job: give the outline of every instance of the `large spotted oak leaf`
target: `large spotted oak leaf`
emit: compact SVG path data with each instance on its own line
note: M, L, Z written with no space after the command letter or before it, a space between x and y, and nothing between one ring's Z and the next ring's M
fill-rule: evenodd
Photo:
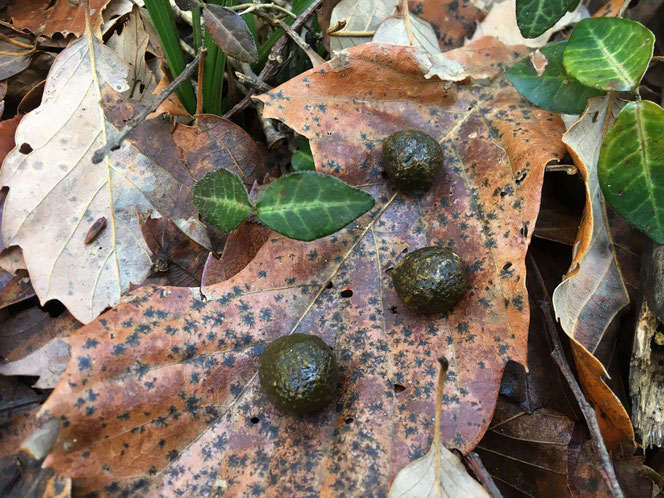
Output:
M279 118L310 139L318 167L372 193L377 206L351 226L318 242L298 242L273 234L246 268L224 282L203 288L143 287L68 340L73 356L62 379L42 409L63 422L58 441L45 464L73 478L77 490L146 495L385 496L398 471L430 448L438 356L445 356L450 364L444 395L442 431L445 446L467 452L478 443L491 419L504 366L509 359L525 364L528 320L524 259L537 213L545 164L563 154L563 125L556 116L531 107L502 78L485 85L457 85L423 77L414 48L365 43L263 95L266 116ZM317 334L333 347L341 369L338 401L314 417L302 418L281 414L266 400L256 377L259 354L267 342L294 332ZM421 316L406 311L395 294L389 273L406 251L433 244L455 248L467 265L469 276L467 294L451 313ZM435 136L444 146L445 164L433 187L425 193L405 194L394 191L382 176L380 145L385 136L402 128L418 128ZM465 49L467 64L486 64L492 39ZM491 64L509 66L518 55L511 50L493 51Z

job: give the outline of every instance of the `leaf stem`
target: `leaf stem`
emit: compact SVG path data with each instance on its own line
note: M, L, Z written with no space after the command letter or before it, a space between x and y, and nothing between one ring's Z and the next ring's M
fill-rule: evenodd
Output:
M434 453L434 465L436 484L436 498L442 498L441 453L441 431L440 427L442 416L442 408L444 387L446 374L449 366L447 359L441 356L438 360L440 367L437 386L436 405L435 410L433 447Z

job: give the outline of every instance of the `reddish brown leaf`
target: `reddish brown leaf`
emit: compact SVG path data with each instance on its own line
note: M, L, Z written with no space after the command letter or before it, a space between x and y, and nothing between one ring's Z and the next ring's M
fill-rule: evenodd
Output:
M409 10L414 14L430 22L438 37L439 43L443 51L461 47L467 39L471 37L475 29L476 23L481 21L486 13L474 6L472 2L453 0L409 0Z
M217 259L210 253L205 264L201 286L209 286L227 280L245 268L251 261L270 236L270 235L280 237L262 224L252 223L243 223L240 227L229 234L221 257Z
M190 126L178 124L173 134L173 139L179 150L183 160L188 164L209 172L214 169L224 168L236 174L250 187L255 180L262 181L266 171L260 152L255 142L242 128L228 120L214 115L205 114L197 116L197 126Z
M20 114L12 118L0 121L0 167L6 156L15 146L14 135L19 123L24 116Z
M0 269L0 309L33 297L35 293L31 285L28 273L24 270L19 270L15 276L4 270Z
M85 27L85 21L83 3L78 1L79 6L75 6L68 0L21 0L19 1L11 2L8 8L8 13L17 27L28 30L34 33L50 37L56 33L60 33L65 36L72 34L77 37L84 33ZM102 11L110 0L90 0L91 23L94 31L98 33L102 22Z
M201 286L201 278L207 255L209 251L187 236L170 220L162 218L151 218L141 217L140 221L142 234L148 246L154 257L153 275L147 281L151 283L187 287Z
M466 452L478 443L491 418L505 362L525 362L528 321L524 260L538 208L544 165L565 152L560 139L564 126L554 115L531 108L501 79L487 85L450 85L437 79L425 80L412 48L367 44L349 50L338 59L305 73L262 97L271 118L276 116L311 139L318 168L370 191L377 201L376 208L353 225L329 237L308 244L275 236L267 241L250 264L230 280L199 289L143 287L69 340L73 357L63 378L43 408L64 422L60 438L46 464L76 477L82 492L108 487L167 495L183 492L244 494L250 492L291 495L304 488L312 494L361 495L386 492L397 472L428 449L434 410L436 359L442 354L451 361L446 386L442 433L446 446ZM333 346L342 371L338 403L314 418L285 417L266 402L256 380L257 357L265 343L293 331L316 333ZM392 290L388 271L400 260L403 250L432 244L454 247L468 266L470 290L449 316L417 316L406 311ZM421 195L399 195L380 174L380 145L385 136L399 129L414 127L429 132L445 145L445 166L431 191ZM484 63L484 52L475 49L475 59ZM495 64L509 65L514 59L495 60Z
M82 325L67 312L55 318L37 308L33 307L17 313L0 325L0 346L1 356L4 363L17 361L40 349L53 339L67 337Z

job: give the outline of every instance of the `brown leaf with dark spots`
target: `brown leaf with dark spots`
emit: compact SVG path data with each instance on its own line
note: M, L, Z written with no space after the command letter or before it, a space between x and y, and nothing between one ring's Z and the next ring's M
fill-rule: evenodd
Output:
M201 286L201 278L207 255L209 251L187 236L171 220L160 218L140 217L140 222L142 234L150 250L154 256L153 275L148 279L149 283L159 283L163 285L169 285L185 287Z
M487 429L496 401L502 372L507 361L525 362L529 319L524 260L536 218L545 164L564 155L562 122L554 115L531 107L502 78L485 85L456 85L424 77L413 48L367 44L349 49L337 59L308 71L262 97L267 117L278 118L310 139L317 167L373 194L377 207L337 234L309 243L271 237L242 271L221 283L200 289L144 286L125 298L123 302L70 338L73 360L43 409L63 422L60 438L45 464L77 479L82 493L105 489L170 496L179 492L276 495L313 494L348 496L386 493L397 472L429 449L435 401L436 359L442 355L449 360L441 427L444 445L468 453ZM341 374L338 401L312 418L284 416L267 402L256 379L258 357L265 343L295 331L318 335L334 348ZM449 314L420 316L407 311L394 292L388 270L402 258L404 250L430 245L454 247L468 268L468 291ZM399 194L381 175L381 143L386 136L403 128L417 128L430 134L443 144L445 163L432 189L419 194ZM486 64L485 52L468 46L476 63ZM519 54L510 54L493 64L508 67Z
M239 61L253 64L258 61L258 52L252 35L242 17L230 9L218 5L208 4L203 10L203 18L207 32L213 40L225 54Z
M228 120L215 115L203 114L197 116L197 125L193 126L178 124L172 135L175 143L179 150L183 160L190 165L206 171L222 168L226 169L239 176L246 185L251 186L255 180L261 181L266 172L261 153L252 138L242 128Z
M439 44L444 51L463 46L465 40L470 38L475 30L476 23L480 22L485 17L485 12L474 6L473 2L453 0L409 0L409 9L412 13L430 22L438 37Z
M212 253L208 256L203 272L201 286L209 286L227 280L239 272L248 265L271 235L275 237L281 237L264 225L250 222L243 224L229 234L221 257L217 259Z

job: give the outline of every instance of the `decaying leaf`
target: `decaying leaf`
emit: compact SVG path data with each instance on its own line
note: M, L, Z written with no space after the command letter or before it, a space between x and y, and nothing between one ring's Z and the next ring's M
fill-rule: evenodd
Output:
M308 244L273 235L244 270L222 283L205 288L141 287L116 307L68 339L73 356L62 379L42 409L62 421L61 437L45 464L76 478L82 492L94 491L170 494L251 493L292 495L303 488L312 494L360 495L387 489L399 470L429 450L437 371L430 366L443 353L451 365L444 395L442 437L445 446L467 452L476 445L489 423L506 361L524 362L528 321L524 259L536 216L545 163L563 155L562 124L554 115L529 107L503 79L486 86L456 86L423 76L413 48L368 44L349 50L339 58L303 74L262 97L268 117L279 118L310 139L317 167L371 193L378 202L372 211L338 233ZM312 332L333 346L342 372L336 405L311 418L285 417L266 401L256 379L258 355L265 343L290 332ZM468 267L469 288L463 300L448 315L418 316L405 310L390 284L389 270L402 258L403 251L433 244L454 247ZM402 128L418 128L431 134L445 146L445 164L431 191L417 195L395 193L381 174L380 144L387 135ZM376 75L367 86L366 74ZM494 63L509 65L509 58Z
M85 32L85 21L83 3L66 0L22 0L9 3L8 13L15 25L20 28L29 30L33 33L50 37L57 33L61 33L65 37L70 34L78 37ZM90 0L91 25L95 34L100 34L100 27L102 23L102 11L111 0Z
M15 276L4 270L0 269L0 309L33 297L35 294L30 282L30 278L25 270L19 270Z
M598 97L591 100L582 118L570 128L563 138L575 163L586 183L587 197L583 220L574 247L572 264L562 283L555 290L552 297L555 313L566 333L571 337L574 355L581 382L588 396L598 412L598 419L608 447L617 448L621 441L631 441L633 437L631 422L621 403L603 381L607 374L602 365L593 355L606 330L619 311L629 304L629 297L616 260L606 216L606 211L597 178L596 168L599 151L597 144L601 142L610 97ZM615 117L619 109L615 105L612 112Z
M106 120L98 103L91 70L87 39L80 39L59 55L49 74L42 103L38 109L26 115L16 133L17 146L7 157L0 172L0 183L10 188L5 204L2 230L5 246L17 245L22 248L35 290L41 301L58 298L81 322L89 322L107 307L115 304L132 283L140 283L145 279L153 263L140 231L137 212L148 212L170 218L187 234L205 246L209 246L204 228L198 221L191 197L192 185L208 171L208 164L187 163L179 157L183 154L173 141L169 124L162 120L152 120L142 123L118 151L112 152L108 160L97 164L91 162L92 153L104 143L102 124L111 135L137 112L138 105L125 102L115 91L128 92L132 85L126 65L109 49L93 40L99 80L113 89L105 88L103 100ZM93 243L85 245L86 235L94 222L103 217L108 220L108 227L99 233Z
M379 25L371 41L378 42L388 43L407 46L411 45L407 31L405 22L402 17L390 17ZM411 29L415 45L421 48L426 52L431 55L440 53L437 37L430 23L416 16L410 16Z
M371 41L373 33L384 20L394 13L401 0L342 0L335 6L330 19L330 26L334 26L341 21L345 21L344 29L330 37L330 51L337 51ZM342 36L343 32L366 33L362 36Z
M0 80L5 80L22 71L28 67L36 50L36 43L33 37L18 30L5 23L0 26L0 59Z
M461 461L456 455L443 446L440 447L440 464L443 469L441 480L442 495L437 495L434 468L435 461L433 448L427 452L425 456L411 463L398 474L390 489L389 498L435 498L439 496L443 498L489 498L489 494L476 480L471 477Z
M239 61L254 64L258 59L258 53L254 39L246 24L240 15L236 13L232 10L218 5L210 4L203 9L203 18L207 32L213 40L221 49L225 53L230 57L237 59Z

